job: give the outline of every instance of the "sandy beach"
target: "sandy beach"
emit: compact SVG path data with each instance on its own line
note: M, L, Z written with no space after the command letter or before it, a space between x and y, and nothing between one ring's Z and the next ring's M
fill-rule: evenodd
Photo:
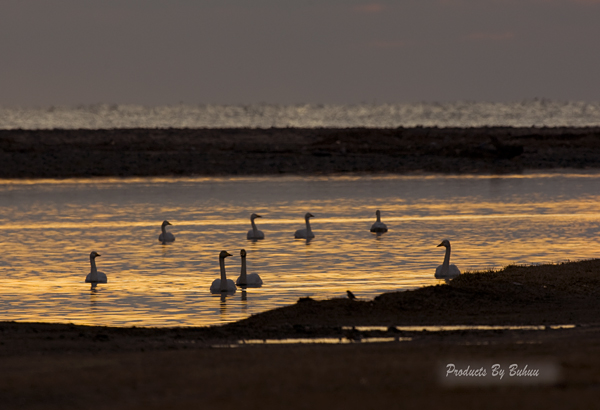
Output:
M595 169L600 167L600 128L523 128L501 127L465 128L431 128L418 127L389 129L351 128L338 129L332 128L141 129L71 130L0 130L0 178L51 178L109 176L180 176L370 173L408 173L421 172L456 173L507 173L564 168Z
M496 272L466 273L449 283L409 291L383 294L372 300L335 299L322 301L300 300L296 304L252 316L235 324L203 328L113 328L53 324L0 322L0 397L5 409L68 408L262 408L363 408L404 406L423 408L507 408L543 407L548 408L588 408L595 404L600 384L600 324L596 318L600 307L600 259L539 266L511 266ZM553 367L558 373L551 381L515 379L509 384L447 386L442 379L450 362L476 367L482 363L538 367ZM242 345L240 339L340 338L345 344ZM538 330L498 328L494 330L460 329L441 331L401 328L426 325L536 325ZM392 342L366 343L372 337L395 338ZM365 329L358 326L377 326L384 328Z

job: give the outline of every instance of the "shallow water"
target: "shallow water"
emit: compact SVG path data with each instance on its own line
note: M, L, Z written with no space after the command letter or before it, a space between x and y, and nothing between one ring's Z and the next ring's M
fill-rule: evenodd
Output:
M444 237L452 242L452 260L462 271L502 267L510 263L527 264L591 258L598 257L598 234L600 230L600 173L556 174L493 176L401 176L172 178L0 181L0 320L36 321L125 326L199 326L234 321L265 310L293 303L300 297L326 298L343 297L349 289L360 299L368 299L382 293L438 283L432 275L444 256L444 249L436 247ZM235 255L226 259L228 274L234 281L239 274L239 249L248 250L248 273L260 273L265 286L223 298L208 293L211 282L219 276L218 253L224 249ZM84 279L89 270L89 253L94 249L102 255L97 260L99 270L107 274L109 282L92 291ZM303 227L303 214L313 212L312 226L317 238L310 242L293 239L293 231ZM255 242L246 240L251 212L262 214L257 224L267 239ZM380 209L390 231L380 236L369 233L376 209ZM176 241L164 246L157 240L163 218L171 222Z

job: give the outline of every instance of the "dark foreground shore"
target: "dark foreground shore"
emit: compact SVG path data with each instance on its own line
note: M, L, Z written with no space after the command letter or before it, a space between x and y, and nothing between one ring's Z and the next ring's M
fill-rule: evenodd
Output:
M85 408L94 409L233 408L263 409L412 408L594 408L600 389L600 259L562 264L524 267L510 266L499 272L463 274L448 285L431 286L412 291L383 294L373 300L336 299L323 301L302 300L294 305L258 314L236 323L218 327L157 329L92 327L67 324L0 323L0 401L3 409L52 409ZM481 363L524 366L541 369L542 375L511 379L513 384L447 386L443 378L449 362L479 368ZM333 337L356 341L372 337L394 337L398 341L383 343L352 343L337 345L238 345L240 339L318 338ZM396 329L397 325L544 325L543 331L521 329L430 331ZM557 370L556 378L543 382L543 374L547 366ZM383 325L383 330L362 330L358 325ZM559 330L552 325L573 325Z
M373 129L356 128L340 129L321 128L219 129L124 129L88 130L0 130L0 178L47 178L113 176L265 175L274 174L395 173L428 172L457 173L505 173L562 168L600 169L600 128L591 127L573 128L538 128L484 127L480 128L419 128Z

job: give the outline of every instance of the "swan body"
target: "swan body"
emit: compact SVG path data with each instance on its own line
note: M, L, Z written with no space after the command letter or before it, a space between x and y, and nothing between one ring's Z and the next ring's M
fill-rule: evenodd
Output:
M311 229L310 225L309 218L314 217L311 213L306 213L305 216L305 220L306 228L297 230L294 235L295 238L302 238L307 239L314 238L315 236Z
M95 260L95 257L102 256L95 251L92 251L90 254L91 271L86 277L85 282L94 284L101 283L107 283L107 276L103 272L97 271Z
M219 256L219 260L221 277L220 279L215 279L212 283L210 287L210 292L213 294L234 294L237 288L233 280L226 278L226 275L224 261L226 257L230 256L232 255L225 251L221 251Z
M437 279L445 279L447 280L452 279L460 275L460 271L457 266L453 264L449 264L451 250L451 246L449 240L445 239L438 245L438 247L443 246L446 248L445 256L443 264L436 268L435 277Z
M252 227L252 229L248 231L247 235L247 239L253 239L255 240L260 239L264 239L265 236L263 232L257 229L256 225L254 220L257 218L261 218L261 216L254 213L253 213L250 218Z
M263 281L257 273L247 274L246 263L246 252L243 248L240 252L241 260L241 271L240 275L237 279L235 284L239 286L246 287L260 287L263 285Z
M372 226L370 230L370 232L380 233L387 232L388 230L387 226L382 222L381 223L380 216L381 214L379 210L377 210L376 213L377 220L376 221Z
M171 225L173 225L166 220L162 222L161 229L161 233L159 236L158 240L163 243L170 242L176 241L174 236L171 232L167 232L166 230L166 226Z

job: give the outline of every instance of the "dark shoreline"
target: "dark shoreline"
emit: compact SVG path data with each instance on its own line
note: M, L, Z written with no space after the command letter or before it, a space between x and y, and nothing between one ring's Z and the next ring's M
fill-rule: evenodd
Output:
M600 169L600 127L513 128L508 127L453 128L417 127L388 129L356 128L183 129L19 130L0 130L0 178L55 178L88 177L264 175L294 174L307 175L322 175L352 173L483 173L492 174L517 173L529 170L574 169Z

